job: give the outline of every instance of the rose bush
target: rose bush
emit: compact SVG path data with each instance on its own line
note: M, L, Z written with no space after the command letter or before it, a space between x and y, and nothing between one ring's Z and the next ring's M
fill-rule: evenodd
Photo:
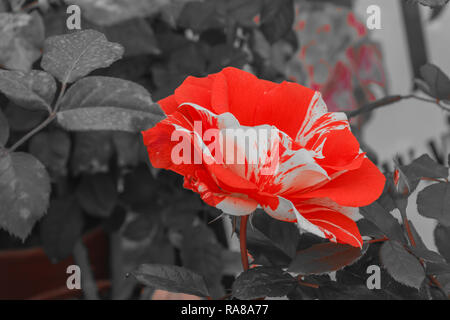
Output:
M438 66L413 60L417 86L422 91L386 96L379 89L386 86L380 54L351 1L311 0L186 0L24 1L8 0L0 3L0 129L0 298L42 299L57 296L97 299L170 299L184 294L209 299L256 299L276 297L291 299L446 299L450 293L450 241L448 152L432 144L433 157L401 158L381 164L365 137L366 124L374 110L411 98L450 112L450 78ZM415 226L414 209L422 216L435 221L434 248ZM67 289L67 264L80 265L82 291ZM76 13L68 14L68 4L80 5L81 30L68 30L68 21L74 22ZM447 1L417 0L403 6L402 11L417 10L415 2L435 6ZM407 26L421 27L413 15L405 19ZM387 184L379 197L385 179L368 159L384 170ZM437 6L430 19L435 21L444 8ZM98 235L93 246L83 240L92 234ZM241 254L235 248L239 239Z
M150 160L155 167L172 170L184 176L184 186L198 193L205 202L231 215L249 215L259 206L276 219L297 223L299 228L336 242L362 247L362 238L353 219L356 214L354 208L369 205L379 197L383 190L385 177L360 149L358 141L352 134L345 113L327 113L327 108L319 93L298 84L287 82L279 84L259 79L247 72L231 67L204 78L189 77L168 97L158 102L168 117L152 128L143 132L144 142L148 149ZM252 163L244 140L235 141L227 130L232 128L246 130L253 128L258 131L268 127L276 131L276 142L267 142L264 150L259 152L257 161ZM201 121L202 128L216 128L224 137L220 142L240 154L245 153L245 163L230 163L224 159L225 155L216 156L217 148L204 139L195 125L194 121ZM178 142L173 139L174 130L188 138L195 152L202 153L203 158L210 157L212 161L175 163L172 152ZM273 167L276 160L277 169L271 175L261 174L264 168ZM278 157L273 157L273 153L278 153Z

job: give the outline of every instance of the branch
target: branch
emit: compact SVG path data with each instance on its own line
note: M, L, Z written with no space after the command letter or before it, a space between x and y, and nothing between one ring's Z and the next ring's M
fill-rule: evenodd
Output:
M49 110L50 113L48 117L40 124L31 131L29 132L14 144L9 150L11 153L37 133L49 125L56 117L58 111L67 86L66 83L63 83L57 99L54 106L53 111Z
M382 107L393 104L402 100L410 99L414 99L429 103L435 104L441 109L446 112L450 112L450 108L444 107L438 99L433 99L423 98L413 94L409 95L398 95L388 96L373 102L369 103L362 107L356 110L348 111L344 112L349 119L362 114L371 112Z
M29 132L14 144L13 146L9 148L9 151L12 152L15 150L33 136L37 133L43 129L49 124L51 123L56 116L56 113L51 113L47 119L46 119L40 124L32 130Z

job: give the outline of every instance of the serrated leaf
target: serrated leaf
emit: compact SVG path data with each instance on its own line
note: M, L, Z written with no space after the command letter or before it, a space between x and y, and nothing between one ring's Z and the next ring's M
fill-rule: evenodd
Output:
M307 249L298 252L296 256L290 265L288 270L291 272L295 272L303 275L314 274L319 274L338 270L353 263L362 256L362 252L360 248L342 244L337 244L329 242L325 243L314 245Z
M0 147L3 146L5 146L9 138L9 125L8 120L3 113L1 109L0 110Z
M286 272L278 268L262 267L258 267L247 270L239 275L233 284L232 295L237 298L243 300L248 300L267 297L279 297L284 296L294 289L297 284L297 280Z
M435 219L445 226L450 226L450 183L439 183L428 186L419 192L417 198L417 207L419 214L426 217Z
M50 110L50 106L53 100L56 90L56 83L53 77L49 74L42 71L34 70L27 72L0 70L0 91L10 100L17 105L30 110Z
M91 215L98 217L105 218L109 216L115 207L118 193L116 184L113 178L110 174L98 174L94 175L87 175L83 176L80 183L77 188L76 196L80 205L83 209L85 211Z
M294 5L292 0L288 0L272 1L265 0L261 13L261 29L268 41L272 44L283 37L288 31L290 31L294 22Z
M408 165L400 167L401 171L403 172L407 179L411 189L410 192L414 191L417 186L419 182L422 178L428 178L432 179L447 178L449 173L448 168L443 166L439 164L431 158L428 154L424 154L418 158Z
M427 64L422 66L420 70L421 76L428 86L430 91L426 93L437 99L447 101L445 100L450 100L450 80L446 74L438 67L432 64Z
M83 222L83 218L81 210L74 197L64 197L52 201L49 208L48 213L43 220L40 229L41 238L44 250L54 264L55 263L69 257L72 253L75 243L82 236Z
M155 115L147 112L110 107L97 107L95 108L81 108L59 112L58 111L57 117L59 124L68 130L75 131L86 131L109 130L113 130L129 132L138 132L153 127L162 117L155 118Z
M424 260L425 261L437 263L445 262L444 258L439 254L436 252L427 249L416 247L411 247L410 250L415 256Z
M6 68L14 70L29 71L34 63L41 55L42 45L44 41L45 33L44 26L41 15L36 10L30 14L20 13L0 13L0 64Z
M442 225L439 225L435 228L434 233L434 238L437 249L446 260L446 261L450 263L450 227L446 227Z
M383 207L377 201L368 206L360 208L360 212L362 216L371 222L380 229L380 231L390 239L401 241L405 240L404 239L403 232L401 227L397 220Z
M449 0L413 0L416 2L421 4L425 6L431 7L432 8L441 7L448 3Z
M102 26L110 26L135 18L142 17L146 17L157 13L163 6L168 4L168 0L105 0L101 1L91 0L68 0L65 2L80 6L84 17L93 23Z
M289 257L294 257L299 239L299 234L298 230L294 224L280 221L272 218L264 212L256 211L251 217L251 225L260 231L269 239L281 250Z
M38 158L46 167L49 172L51 177L55 178L59 176L65 176L67 173L67 166L69 158L71 146L71 141L69 135L65 132L61 130L54 130L47 132L41 132L35 135L30 141L29 148L29 152Z
M425 272L422 266L419 262L417 258L410 254L401 244L396 241L387 241L381 246L380 253L381 262L388 272L394 279L402 284L419 289L425 277Z
M202 277L196 273L188 269L182 267L171 265L148 264L144 264L134 271L132 273L139 282L147 286L172 292L190 294L202 297L208 297L209 295L206 285Z
M54 76L63 83L71 83L88 74L92 71L96 69L108 67L114 62L122 57L124 50L120 44L109 42L103 34L94 30L84 30L65 35L51 37L46 40L44 46L44 54L41 63L42 68Z
M28 236L34 225L46 212L48 205L50 193L50 180L44 166L35 158L29 154L20 152L14 153L9 153L0 149L0 227L23 240Z
M151 127L165 117L159 106L153 102L150 95L145 88L133 82L114 78L94 76L85 78L79 81L70 88L61 103L62 109L57 115L58 122L67 129L79 131L90 130L116 130L134 132L138 132Z

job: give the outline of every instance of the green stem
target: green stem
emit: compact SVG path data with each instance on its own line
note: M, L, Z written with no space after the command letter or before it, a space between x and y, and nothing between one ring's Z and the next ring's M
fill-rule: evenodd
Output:
M249 264L247 250L247 241L246 237L247 233L247 227L248 215L244 215L246 216L241 216L240 227L239 233L240 237L240 243L241 259L244 271L247 271L249 268Z

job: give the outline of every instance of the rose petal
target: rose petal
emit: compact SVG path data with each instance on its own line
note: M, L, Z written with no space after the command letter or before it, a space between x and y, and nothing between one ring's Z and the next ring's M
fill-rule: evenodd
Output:
M367 206L378 199L383 190L385 182L385 177L373 163L368 158L364 158L361 167L355 170L349 171L341 175L317 189L300 195L296 198L301 199L321 197L327 197L333 200L337 203L344 206L357 207Z

